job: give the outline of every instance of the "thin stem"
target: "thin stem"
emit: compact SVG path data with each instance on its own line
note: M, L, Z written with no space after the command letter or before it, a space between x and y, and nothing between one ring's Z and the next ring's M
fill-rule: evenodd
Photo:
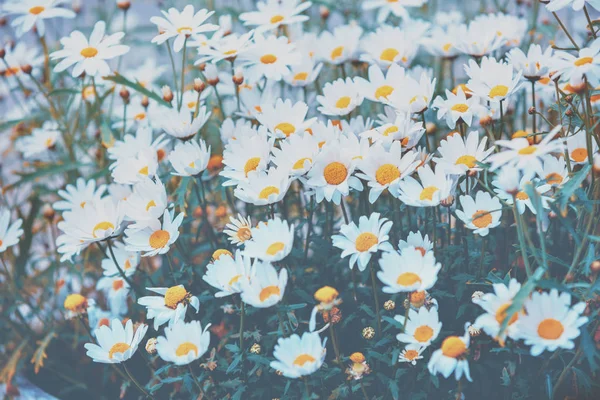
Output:
M486 249L487 239L487 237L482 237L481 240L482 240L481 249L481 253L479 265L479 269L480 277L484 277L484 261Z
M521 254L525 267L528 278L531 276L531 269L528 258L524 236L523 229L517 207L516 195L513 200L513 213L517 227L519 243L520 244Z
M433 248L434 256L437 255L437 206L433 206L433 211L432 230L433 228L432 236Z
M186 35L186 39L184 41L182 56L181 75L180 98L178 102L178 110L180 110L183 102L183 95L185 87L185 68L186 60L187 42L188 38Z
M361 389L364 396L365 400L369 400L368 393L367 395L366 389L363 383L362 379L361 378L360 383Z
M239 336L240 334L239 343L240 350L243 354L244 350L244 329L245 309L245 303L242 301L239 302L241 303L240 310L240 325Z
M129 371L125 363L122 363L125 372L131 381L138 389L139 390L148 398L154 399L154 397L146 391L142 385L137 381Z
M165 41L167 47L170 60L172 69L173 77L173 90L176 90L177 86L177 75L176 70L175 63L171 47L169 41ZM179 98L177 100L178 102L177 107L178 105L178 109L180 109Z
M531 95L532 101L532 106L535 110L536 106L536 101L535 84L535 80L531 79L531 87L532 91ZM532 115L533 120L532 131L535 134L537 131L537 117L536 112L533 112Z
M337 364L341 364L340 352L338 346L335 334L335 331L334 326L330 317L329 326L330 333L332 344L333 345L336 358L336 360L335 360Z
M344 202L344 200L342 197L340 204L341 209L344 217L345 223L347 225L350 223L349 220L348 216Z
M308 380L306 376L303 376L304 385L305 389L305 393L308 400L309 399L311 398L311 392L309 387Z
M597 38L597 34L594 28L593 23L588 12L587 8L588 7L584 5L584 7L583 7L586 18L588 22L588 25L595 40Z
M210 399L210 398L204 390L201 384L193 371L192 366L191 364L188 364L189 369L192 377L201 394L202 394L202 398Z
M138 296L141 294L139 290L135 284L127 277L124 271L119 264L114 253L111 241L109 238L107 241L107 245L111 258L115 265L122 279L126 281L129 285L129 286L133 288L135 292ZM99 242L97 242L99 247L100 246Z
M312 232L313 222L313 216L315 209L315 197L311 195L311 200L308 221L308 227L305 241L304 252L304 263L306 263L308 256L309 245L311 232Z
M372 261L370 264L370 271L372 287L373 295L375 303L376 315L377 330L378 330L377 334L381 336L382 333L381 328L381 324L380 309L379 300L376 281L374 276L376 276L375 271L374 263Z
M577 51L578 49L579 51L579 47L562 22L556 13L557 12L552 12L553 15L557 21L564 32L571 42Z

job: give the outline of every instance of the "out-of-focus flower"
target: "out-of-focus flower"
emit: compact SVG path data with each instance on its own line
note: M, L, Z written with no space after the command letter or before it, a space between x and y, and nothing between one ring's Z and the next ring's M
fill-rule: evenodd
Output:
M16 29L17 36L21 36L35 27L39 36L43 37L45 34L45 24L44 20L55 18L66 18L70 19L75 17L76 15L73 11L66 8L58 7L62 4L67 3L68 0L8 0L7 3L0 7L1 15L14 15L15 17L10 24Z
M296 378L312 374L321 367L325 358L327 337L321 341L318 333L314 332L305 332L301 337L296 334L286 338L279 338L273 354L276 360L271 362L270 366L274 369L282 372L283 376L290 378Z

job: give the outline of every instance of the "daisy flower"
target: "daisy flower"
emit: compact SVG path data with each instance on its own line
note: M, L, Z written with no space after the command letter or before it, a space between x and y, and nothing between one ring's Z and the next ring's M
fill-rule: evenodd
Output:
M87 343L84 346L87 351L86 355L91 358L94 362L115 364L123 362L131 358L137 349L139 344L146 333L148 326L144 324L140 324L134 332L132 319L128 319L124 327L119 319L113 319L110 324L110 327L105 325L99 327L95 332L95 337L99 344Z
M419 207L425 207L436 206L450 195L453 187L453 181L446 173L442 167L437 166L434 172L428 164L418 168L417 172L420 182L409 176L399 182L399 198L407 205Z
M552 155L547 155L542 158L543 168L537 172L540 179L544 180L546 184L551 185L551 187L559 187L566 183L570 179L567 165L564 157L556 157Z
M358 88L355 82L352 78L348 78L344 79L340 78L335 81L326 83L323 89L323 95L318 95L317 100L320 105L317 110L326 115L337 116L347 115L363 103L363 97L359 92Z
M401 362L407 362L412 364L413 366L416 365L417 361L423 358L422 353L426 348L418 344L408 344L402 351L399 356L398 361Z
M123 316L127 314L128 310L127 298L130 291L130 285L119 275L114 276L105 276L99 279L96 285L96 290L103 292L109 306L109 308L112 314L118 316Z
M482 236L487 236L490 229L499 225L501 221L502 210L502 206L499 199L491 196L488 192L478 191L474 199L469 195L460 196L460 202L463 210L456 210L456 214L464 223L467 228Z
M516 71L522 71L523 77L531 81L538 81L550 72L550 68L553 62L553 49L549 46L544 52L539 44L532 43L529 48L526 55L519 47L513 48L507 55L507 59Z
M360 138L369 138L375 144L380 143L384 148L389 149L392 144L396 141L400 142L405 149L411 149L416 146L425 132L421 121L414 121L411 117L409 113L403 112L396 112L392 107L386 106L386 115L380 114L380 121L382 125L375 128L360 133Z
M581 11L586 4L588 4L597 10L600 10L600 3L596 0L550 0L546 5L546 9L551 12L554 12L566 7L570 6L574 11Z
M292 104L292 100L288 99L284 100L279 97L273 106L266 104L261 107L261 112L257 117L259 123L263 125L268 129L270 134L276 138L285 138L297 133L302 133L308 129L316 120L316 118L306 119L308 108L307 104L301 101Z
M272 151L273 157L272 161L277 167L289 172L291 176L300 176L305 174L312 168L313 161L320 151L318 140L312 135L308 133L292 135L279 143L280 147L274 147Z
M485 293L482 297L473 299L473 302L482 308L486 312L476 319L474 326L479 329L483 329L486 334L503 344L507 336L513 339L519 339L519 318L520 312L515 313L508 322L506 330L501 337L499 336L500 330L507 317L507 310L512 304L513 299L520 289L522 285L514 278L509 281L508 286L503 283L499 283L493 284L494 293Z
M429 346L438 336L442 328L442 324L439 320L438 310L435 306L428 310L427 307L422 307L417 311L410 309L408 315L408 319L406 322L404 316L399 315L395 316L395 320L403 324L405 330L396 336L397 340L404 343L415 344L425 347Z
M504 200L507 204L512 205L516 198L517 208L519 214L523 214L527 207L534 214L536 214L536 210L529 196L525 191L526 185L530 184L539 195L543 208L549 208L549 202L553 200L544 194L548 192L552 187L548 184L537 184L536 182L532 182L534 173L530 172L523 175L519 182L518 188L515 193L502 187L501 182L495 180L491 182L495 186L494 190L497 194L499 198Z
M126 245L126 249L130 251L145 252L142 256L146 257L160 254L164 254L168 252L171 245L179 238L179 228L183 220L184 212L174 217L174 211L164 210L162 223L158 220L143 229L139 230L128 228L125 232L126 236L124 240Z
M86 182L85 179L80 177L76 180L75 185L67 184L64 190L60 190L56 193L65 200L53 202L53 207L55 210L62 211L71 210L77 208L84 208L86 204L95 202L101 199L105 192L107 187L103 184L96 187L96 181L92 179Z
M513 47L519 47L528 29L528 23L526 19L509 14L499 13L481 14L474 18L473 23L483 25L496 32L497 36L504 40L504 46Z
M228 142L223 151L223 162L225 169L219 174L229 179L222 184L225 186L230 186L239 184L241 182L248 182L249 175L266 170L271 158L271 151L274 144L275 138L268 138L266 128L253 135L244 135Z
M126 216L132 221L134 221L134 226L129 226L132 228L140 229L152 224L162 216L168 204L167 195L164 184L158 179L154 180L147 178L133 185L133 192L123 204L123 209Z
M282 268L278 275L276 269L270 263L260 262L255 262L252 267L250 274L250 281L241 280L242 293L241 294L241 300L245 303L257 308L267 308L272 306L281 301L284 295L286 286L288 279L288 274L287 269Z
M55 148L57 142L60 136L60 132L58 129L58 124L50 121L46 121L41 128L37 128L33 129L31 135L25 136L18 140L16 146L23 154L24 158L32 158Z
M128 277L134 274L135 271L140 262L140 258L139 253L127 251L123 242L114 242L112 246L115 258L119 266L125 274ZM102 267L104 276L116 276L120 273L111 256L110 255L102 260L101 267Z
M494 26L490 26L482 20L472 20L466 28L460 28L461 33L457 36L458 40L455 45L458 50L472 57L480 58L493 53L504 45L506 39L498 34Z
M371 10L378 10L377 15L377 22L381 24L385 22L390 14L392 14L397 17L404 19L410 18L407 8L410 7L415 7L419 8L425 4L428 0L367 0L362 5L362 9L366 11Z
M585 164L589 162L587 142L587 134L585 130L581 129L575 134L567 137L566 141L566 145L571 163L574 164ZM598 146L595 140L593 139L591 140L592 146L592 155L598 151Z
M288 225L287 221L277 218L259 223L257 227L251 229L252 240L245 242L244 254L250 257L257 258L263 261L270 262L276 262L281 260L287 256L292 250L294 238L294 225Z
M360 93L365 97L371 101L377 102L384 101L396 90L403 87L405 80L405 69L396 64L392 64L387 70L386 74L384 74L379 66L375 65L371 65L368 70L369 81L359 77L355 78L355 83Z
M171 324L176 321L184 319L188 305L191 305L198 313L199 307L199 302L198 298L187 291L183 285L178 285L167 288L146 288L160 296L146 296L138 298L138 304L147 308L147 319L154 319L154 329L157 330L162 325L168 322Z
M157 336L156 351L161 359L179 366L186 365L198 359L205 354L208 349L210 342L210 333L207 331L211 324L207 324L203 330L200 321L185 322L182 320L176 320L173 324L166 327L164 331L164 336Z
M158 159L157 152L151 148L146 148L138 151L135 155L122 158L110 165L110 169L112 169L111 176L116 183L133 185L146 179L152 178L156 175L158 167Z
M169 135L180 140L185 141L190 139L203 127L210 117L212 113L203 106L199 108L197 116L190 118L190 113L186 107L182 107L178 112L176 108L165 108L160 119L162 121L161 126L162 130Z
M470 335L466 329L470 326L470 322L465 324L465 333L462 337L458 336L448 336L442 343L441 348L433 352L428 364L428 369L431 374L435 375L439 372L443 376L447 378L454 372L457 382L464 375L468 381L472 381L470 374L468 361L466 358L470 343Z
M282 373L286 378L297 378L312 374L320 368L324 361L326 353L326 347L327 337L321 341L318 332L304 332L301 338L296 333L286 338L279 338L274 350L273 354L276 360L270 363L270 367Z
M234 196L242 201L256 205L267 205L276 203L282 200L287 192L291 183L288 172L280 168L272 167L266 171L260 171L249 175L247 181L240 181L234 191Z
M471 93L485 100L492 102L500 102L508 98L520 88L520 81L522 74L522 70L514 73L513 66L505 62L499 61L492 57L484 57L479 66L472 58L464 69L469 78L467 85Z
M348 224L343 224L340 228L340 235L332 235L332 245L342 250L341 258L344 258L350 255L349 264L351 270L358 261L359 271L364 271L368 265L371 259L372 253L393 251L392 245L388 242L389 238L388 234L392 226L392 222L385 218L380 218L380 213L372 213L369 217L365 216L360 217L358 227L353 221Z
M433 108L438 110L437 115L438 120L445 118L446 123L450 129L454 129L459 121L464 123L469 126L472 126L473 117L482 111L479 98L475 96L467 96L464 92L462 88L458 88L456 94L446 89L446 101L440 95L433 101L432 108Z
M588 81L597 82L600 78L600 40L596 39L588 47L582 48L578 51L577 56L565 51L555 51L555 64L553 69L555 73L552 78L562 77L564 80L568 80L573 86L582 81L584 76L587 77Z
M1 11L6 14L15 16L12 20L11 24L15 29L18 37L29 31L35 26L38 35L42 38L45 34L45 24L44 20L55 18L65 18L72 19L77 15L70 9L59 7L61 5L68 2L67 0L10 0L1 7Z
M239 137L250 136L257 134L257 132L252 126L252 121L246 119L240 118L234 121L231 117L227 117L222 123L219 128L220 132L220 138L222 142L225 147L231 140L235 140Z
M239 15L240 21L243 21L245 26L256 26L256 32L261 33L276 29L282 26L308 21L309 17L305 15L300 14L313 4L309 1L299 2L299 0L267 0L265 1L260 1L256 4L258 11L246 12Z
M207 265L207 269L202 279L213 287L220 291L214 294L217 299L242 292L242 282L249 280L252 262L250 257L238 250L235 254L235 258L228 256L222 256ZM255 265L259 261L254 261Z
M62 59L55 67L54 71L59 73L74 65L72 72L72 77L78 77L83 73L90 76L106 76L110 74L111 70L106 60L109 60L120 56L130 51L129 46L119 44L125 33L120 32L105 36L106 29L106 25L104 21L100 21L95 24L89 40L79 31L74 31L67 37L62 38L60 41L64 49L49 54L52 60Z
M23 233L23 229L21 229L22 223L22 219L18 219L11 224L10 222L11 216L11 212L7 209L0 208L0 254L4 252L9 248L19 243L20 237Z
M151 42L160 45L172 38L175 38L173 48L176 53L183 49L186 39L207 32L219 30L219 25L205 23L208 18L215 12L202 9L194 13L194 5L187 5L181 12L174 8L171 8L167 11L161 11L164 17L151 17L149 21L156 25L159 31L159 35L155 36Z
M424 256L421 251L415 248L408 248L403 250L401 254L394 252L384 252L379 260L379 264L381 268L376 275L385 286L382 289L384 293L393 293L423 291L432 287L437 280L438 273L441 268L441 264L435 260L433 252L427 252Z
M255 35L253 44L240 54L236 60L236 64L244 68L244 76L251 82L255 82L262 78L263 76L272 81L279 81L285 76L290 74L290 66L300 64L301 60L301 55L296 49L294 44L289 43L285 36L269 36Z
M392 196L397 197L399 184L402 179L410 174L415 170L419 163L416 159L416 153L411 151L407 152L402 156L402 147L400 142L396 141L391 144L388 151L381 145L373 145L369 150L365 158L358 161L358 167L362 172L357 174L358 177L367 181L370 188L369 197L369 201L372 205L386 189L387 189Z
M234 34L230 34L221 38L218 31L212 38L208 45L198 48L198 54L200 57L193 65L199 65L210 61L215 64L223 60L233 60L241 53L252 43L251 41L254 31L251 31L241 35Z
M416 55L419 46L417 42L411 39L405 31L399 28L388 25L384 25L375 31L365 36L362 40L361 47L364 52L360 55L360 60L372 64L379 65L382 69L386 69L395 63L405 67L409 66Z
M428 36L422 40L422 43L425 48L431 55L451 59L461 54L460 50L456 46L461 39L461 35L465 34L467 29L465 25L451 25L444 29L436 23L436 27L431 30Z
M316 327L316 316L318 312L325 314L330 312L333 308L338 306L342 304L342 300L339 296L339 292L335 288L328 286L323 286L314 293L314 297L319 303L313 307L309 321L309 331L311 332L315 331Z
M238 214L237 218L230 216L230 223L226 224L225 229L222 231L228 236L228 240L233 244L239 247L252 238L252 234L251 230L252 226L250 216L244 217L240 214Z
M410 248L414 248L420 251L424 255L429 251L433 250L433 244L430 240L428 235L426 234L423 236L420 231L415 232L409 232L408 236L406 241L402 240L399 241L398 246L399 252L402 253L404 249Z
M322 63L316 63L311 60L302 60L301 63L290 66L290 74L283 76L284 81L289 85L293 87L306 87L314 83L319 75L323 65Z
M408 75L405 79L402 90L395 91L386 99L386 103L390 105L399 111L419 114L427 110L433 98L436 78L431 78L428 73L424 71L420 75L419 80Z
M488 156L494 151L493 147L486 150L487 137L483 137L480 142L478 131L471 131L465 139L459 134L454 134L441 141L438 150L441 157L433 157L433 161L437 164L437 168L444 168L448 173L463 174L472 171L478 171L482 169L476 163L484 163Z
M165 135L160 135L154 139L153 130L148 126L142 125L137 127L135 135L131 134L126 134L122 140L115 141L107 150L109 159L119 162L121 160L136 156L140 151L148 149L158 154L166 145Z
M179 142L171 152L169 155L168 159L175 171L171 174L181 176L196 176L202 173L207 167L211 152L211 145L207 148L205 140L200 139L199 141L191 140L184 142Z
M559 348L568 349L574 349L574 339L580 335L580 327L587 322L588 318L582 315L586 307L586 302L581 302L571 306L571 296L567 293L559 293L555 288L548 293L534 292L525 303L525 314L519 317L519 338L523 340L526 345L531 345L531 356L537 356L546 350L553 351Z
M349 25L341 25L336 27L333 32L325 31L321 33L317 42L317 59L321 60L332 65L340 65L355 58L357 54L363 30L358 24L351 24Z

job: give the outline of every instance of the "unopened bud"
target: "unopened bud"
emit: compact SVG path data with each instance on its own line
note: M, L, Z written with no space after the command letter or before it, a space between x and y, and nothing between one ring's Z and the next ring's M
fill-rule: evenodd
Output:
M174 97L173 93L170 88L170 87L166 85L162 87L163 100L164 100L169 103L171 103Z
M205 76L208 84L212 86L216 86L219 82L218 72L217 68L214 64L210 63L212 64L207 64L205 70Z
M532 106L532 108L531 106L528 110L528 114L530 115L532 115L536 112L536 108Z
M600 272L600 260L596 260L592 262L590 266L590 270L594 273L596 273Z
M328 7L324 5L321 5L319 9L319 12L322 19L327 19L330 15L330 11Z
M120 90L119 95L125 102L129 102L128 101L130 97L130 92L124 87Z
M232 78L233 83L238 86L240 86L244 81L243 71L242 68L236 68L234 74Z
M141 101L141 105L145 108L147 108L149 105L149 98L147 96L143 96Z
M566 110L565 113L566 116L571 117L573 116L573 110L570 108Z
M28 64L21 66L21 69L25 74L30 75L33 69L33 67L29 64Z
M6 54L6 50L4 48L0 48L0 59L4 59L4 58Z
M194 81L194 90L199 93L200 93L205 89L206 85L204 81L200 78L195 78Z
M49 221L52 221L55 215L55 210L48 204L44 204L44 205L42 208L42 213L44 217L45 218Z
M435 133L437 129L437 125L436 124L432 122L428 122L427 124L426 122L426 133L429 135L431 135Z
M0 17L0 27L4 27L7 23L7 21L8 21L6 17Z
M145 346L146 351L150 354L154 354L158 351L156 349L157 339L155 338L149 338Z
M573 97L572 95L569 95L565 96L565 101L570 104L571 102L572 104Z
M451 195L446 198L440 201L440 204L444 207L451 207L454 203L454 196Z
M117 7L122 10L125 11L126 11L130 8L131 4L131 2L126 0L120 0L122 1L117 1Z
M484 126L488 126L492 125L493 121L492 117L488 116L487 116L480 118L480 125L486 127Z

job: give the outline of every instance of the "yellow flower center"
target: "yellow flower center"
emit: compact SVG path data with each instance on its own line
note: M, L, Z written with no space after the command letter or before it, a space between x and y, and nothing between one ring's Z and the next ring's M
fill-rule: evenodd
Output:
M528 147L523 147L520 151L519 149L519 154L523 155L527 155L535 153L536 149L537 151L537 146L526 146Z
M212 257L213 260L218 260L223 256L228 256L233 258L233 255L229 250L225 249L218 249L213 252Z
M476 160L477 161L475 157L470 155L463 155L456 160L455 164L458 165L464 165L468 167L469 168L474 168L476 164Z
M245 176L247 177L249 173L249 172L254 171L256 170L262 158L258 157L254 157L247 160L244 167Z
M347 177L348 172L345 165L339 162L332 162L325 167L323 173L326 182L331 185L338 185L345 181Z
M87 47L83 49L82 49L80 53L83 57L87 58L91 58L96 56L98 52L98 51L96 48L92 47Z
M305 160L306 162L307 160L311 163L312 163L312 159L307 157L303 158L302 158L295 162L292 168L294 170L304 169Z
M453 358L457 358L464 354L467 350L466 344L464 343L462 339L456 336L448 336L443 342L441 347L443 355Z
M339 296L339 292L334 288L329 286L324 286L317 290L314 295L314 298L318 301L322 303L330 303L334 300Z
M382 98L380 97L386 98L391 94L393 93L394 89L392 86L386 85L384 85L376 89L375 96L376 99Z
M112 287L114 291L117 291L123 288L124 287L124 283L122 279L115 279L112 283Z
M187 103L187 107L190 109L194 109L196 106L196 101L191 101Z
M389 184L399 178L401 174L397 166L390 164L384 164L377 169L376 174L376 180L379 184L384 185Z
M184 287L180 286L174 286L167 289L164 296L164 302L165 306L171 309L176 309L179 303L183 302L188 296L188 293Z
M501 326L507 317L507 310L511 305L511 303L507 303L502 305L497 309L495 316L496 321L497 321ZM518 317L518 313L515 313L511 318L508 323L508 325L510 325L517 321Z
M578 59L574 61L575 66L582 66L587 64L591 64L593 62L593 58L591 57L583 57Z
M403 286L412 286L417 283L419 283L422 281L419 275L416 274L412 272L407 272L400 274L397 279L397 284Z
M129 269L132 267L131 261L128 259L127 259L124 264L124 270L128 270Z
M284 21L284 16L280 15L274 15L270 20L271 23L274 24L281 22L283 19Z
M351 101L351 98L348 96L341 96L337 101L335 105L338 108L342 109L348 107Z
M237 50L233 49L232 50L228 50L223 52L224 55L232 55L237 53Z
M280 252L284 249L285 245L283 242L275 242L269 246L266 251L267 254L271 256L273 256Z
M148 166L145 166L141 168L138 172L140 174L146 176L148 176L149 172L149 170Z
M315 362L316 360L314 357L309 354L303 353L305 354L301 354L295 358L293 364L301 367L308 362Z
M151 234L149 238L149 242L150 246L154 249L157 249L162 248L167 245L170 239L170 233L164 230L157 230Z
M539 336L544 339L550 340L554 340L558 339L562 335L564 331L564 327L561 322L557 320L552 318L542 320L538 326L537 332Z
M92 234L94 238L97 238L97 234L96 236L97 231L101 231L114 230L115 226L110 222L106 221L102 221L95 225L93 229Z
M406 350L404 354L404 358L410 361L411 361L415 360L418 356L419 355L418 351L410 349L411 350Z
M399 53L398 49L392 48L387 48L382 51L382 52L380 56L380 60L384 61L393 62L395 58Z
M335 48L334 48L331 53L330 56L331 60L335 60L343 55L344 46L339 46Z
M276 132L278 130L284 133L286 137L289 136L296 131L296 127L292 124L285 122L284 122L277 124L274 128Z
M267 299L273 295L279 296L281 292L279 287L274 285L272 285L266 287L262 289L259 295L259 298L261 302L263 302Z
M307 80L308 76L308 73L306 72L300 72L296 74L295 74L293 78L294 81L303 81Z
M430 340L434 333L433 329L430 327L426 325L421 325L415 329L414 336L414 337L417 341L422 343L426 342Z
M524 201L529 199L529 197L524 191L520 191L516 194L516 198L519 200L520 200Z
M228 283L229 286L232 286L239 281L239 279L243 276L240 274L238 275L234 275L236 276L232 277Z
M382 135L386 137L393 133L398 132L399 130L399 128L397 126L393 125L387 128L383 131Z
M456 111L461 113L465 113L466 112L469 110L469 106L466 104L462 103L458 103L451 107L452 112L453 111Z
M64 308L70 311L76 311L81 310L87 307L87 299L80 294L76 293L75 294L71 294L66 297L64 301Z
M139 121L141 121L145 119L146 118L146 114L144 113L139 113L134 116L134 120Z
M359 352L356 352L352 354L349 357L352 362L357 363L362 363L366 360L364 354Z
M192 28L188 26L183 26L179 28L178 27L177 31L179 34L183 34L188 35L192 33Z
M452 48L452 44L450 43L446 43L442 48L445 53L446 51L446 53Z
M149 209L156 206L156 204L154 200L150 200L147 204L145 209L148 213Z
M428 186L423 189L420 195L420 200L427 200L431 201L433 198L434 193L439 190L437 187L433 186Z
M38 15L39 14L45 10L45 7L41 6L34 6L29 9L29 13L34 15Z
M585 148L577 148L571 152L571 158L576 162L581 162L585 161L588 155L587 154L587 149Z
M560 174L556 173L550 173L545 178L547 183L553 185L558 185L562 183L563 179L563 178Z
M509 89L507 86L503 85L497 85L491 89L489 93L489 97L493 99L497 97L505 97L507 94Z
M419 308L424 304L426 297L426 292L424 291L416 291L409 294L411 304L417 308ZM423 255L425 255L425 253L423 250Z
M478 228L484 228L488 226L492 223L492 216L490 212L485 210L477 210L472 216L472 224Z
M276 62L277 61L277 57L275 55L271 54L266 54L261 57L260 60L263 64L272 64Z
M126 343L122 342L118 342L113 345L110 349L108 354L110 359L112 359L115 353L123 353L129 349L130 345Z
M246 226L245 226L238 228L237 234L237 238L242 242L244 242L252 238L252 236L250 228Z
M198 356L198 349L196 345L190 342L184 342L178 346L175 353L179 357L188 355L190 351L194 351L195 355Z
M268 199L270 195L275 194L279 194L280 192L278 188L274 186L268 186L261 190L261 192L259 194L259 199L263 199L264 200Z
M370 232L363 232L356 238L355 247L357 251L361 252L365 252L378 243L378 237L374 234Z

